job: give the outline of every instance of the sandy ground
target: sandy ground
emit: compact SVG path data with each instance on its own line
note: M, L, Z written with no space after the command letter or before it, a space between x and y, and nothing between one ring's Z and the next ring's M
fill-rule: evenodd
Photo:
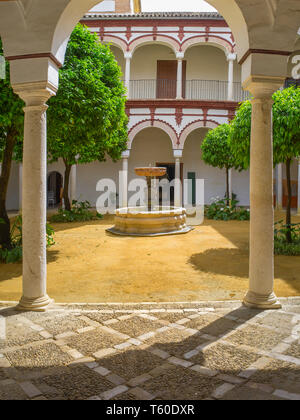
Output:
M119 237L109 234L104 231L114 223L112 217L104 220L79 224L54 224L56 245L48 251L48 294L58 302L156 302L242 299L248 287L248 252L249 222L226 222L206 221L203 225L186 235L150 238L141 238ZM300 296L300 257L276 256L275 261L275 291L279 297ZM21 264L0 265L0 300L19 300L21 292ZM294 218L294 222L300 222L300 218ZM276 214L277 219L284 216Z

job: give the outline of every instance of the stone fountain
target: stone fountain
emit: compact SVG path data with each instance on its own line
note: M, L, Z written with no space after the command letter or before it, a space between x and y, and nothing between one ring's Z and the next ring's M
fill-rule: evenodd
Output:
M135 168L136 175L146 177L147 183L147 194L148 202L147 206L120 208L116 210L115 221L115 226L106 231L117 235L130 236L158 236L180 234L187 233L193 229L186 225L186 210L181 207L159 206L152 205L151 198L153 196L152 185L152 180L157 179L165 175L167 170L163 167L145 167Z

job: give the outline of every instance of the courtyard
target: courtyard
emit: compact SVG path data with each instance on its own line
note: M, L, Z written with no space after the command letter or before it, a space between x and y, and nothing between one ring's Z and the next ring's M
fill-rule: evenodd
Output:
M115 0L0 0L0 400L102 400L102 406L115 406L106 400L133 400L132 407L139 407L138 400L158 401L158 406L169 407L169 401L236 400L300 400L300 72L300 0L267 0L263 2L244 0L185 0L165 0L155 9L153 0ZM190 229L186 208L206 207L204 222Z
M163 237L143 238L121 237L108 234L105 230L114 224L113 216L106 216L104 220L81 223L73 223L53 224L56 244L48 250L48 294L58 303L153 302L181 302L225 300L242 300L248 288L249 245L249 222L232 221L228 222L207 220L188 234ZM299 275L300 257L275 256L275 291L278 297L300 296L300 280ZM18 301L22 288L22 264L0 264L0 301ZM276 213L276 220L283 220L284 213ZM298 217L294 217L294 222L300 221Z

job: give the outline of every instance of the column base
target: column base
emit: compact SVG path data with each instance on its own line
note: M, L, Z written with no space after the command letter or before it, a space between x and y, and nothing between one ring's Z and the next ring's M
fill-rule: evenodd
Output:
M275 294L273 292L269 295L260 295L253 292L249 291L245 297L243 303L246 306L250 308L265 309L281 309L282 307L281 303L278 300Z
M44 312L48 309L49 305L53 303L55 301L51 299L50 299L48 295L47 295L37 298L27 298L23 296L20 301L16 308L19 311L27 311L40 312Z

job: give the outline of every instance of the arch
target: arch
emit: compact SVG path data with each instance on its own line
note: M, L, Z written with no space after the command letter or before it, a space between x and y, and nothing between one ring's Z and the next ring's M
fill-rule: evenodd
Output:
M197 129L202 128L214 129L215 128L220 125L219 124L219 123L213 120L198 120L191 123L184 128L180 135L179 140L180 148L183 149L186 141L188 137L191 133Z
M101 37L100 42L103 43L111 44L111 45L116 47L120 49L123 53L124 55L127 51L127 43L123 40L115 36L111 35L103 35L105 36Z
M154 41L153 37L153 33L148 35L143 35L139 37L132 41L129 45L129 50L132 54L139 48L146 45L153 45L157 44L160 45L164 45L170 48L171 48L175 55L180 51L180 45L178 41L171 37L166 35L157 35Z
M245 16L245 12L244 7L239 5L236 0L233 0L229 2L225 0L206 0L209 4L215 8L225 19L232 32L236 43L236 50L240 59L252 46L251 45L249 29L247 20ZM257 11L251 11L255 17L255 20L257 20Z
M190 48L195 46L202 45L212 46L220 49L224 52L226 56L231 53L234 52L234 48L232 44L228 41L223 38L216 36L210 36L208 37L204 35L200 36L195 36L184 41L181 48L184 53Z
M63 176L59 171L55 170L51 171L47 174L47 206L49 207L51 203L53 207L59 204L61 204L61 190L63 186Z
M150 120L144 120L140 122L130 129L128 136L128 149L131 150L132 144L133 141L137 134L143 130L147 128L158 128L164 131L169 137L171 141L173 149L177 148L178 140L177 134L176 133L172 126L165 122L161 120L154 120L148 119Z
M74 28L84 14L95 6L104 0L71 0L63 9L60 14L58 10L58 13L56 17L56 24L53 36L51 50L56 59L62 63L64 63L65 54L69 38Z

